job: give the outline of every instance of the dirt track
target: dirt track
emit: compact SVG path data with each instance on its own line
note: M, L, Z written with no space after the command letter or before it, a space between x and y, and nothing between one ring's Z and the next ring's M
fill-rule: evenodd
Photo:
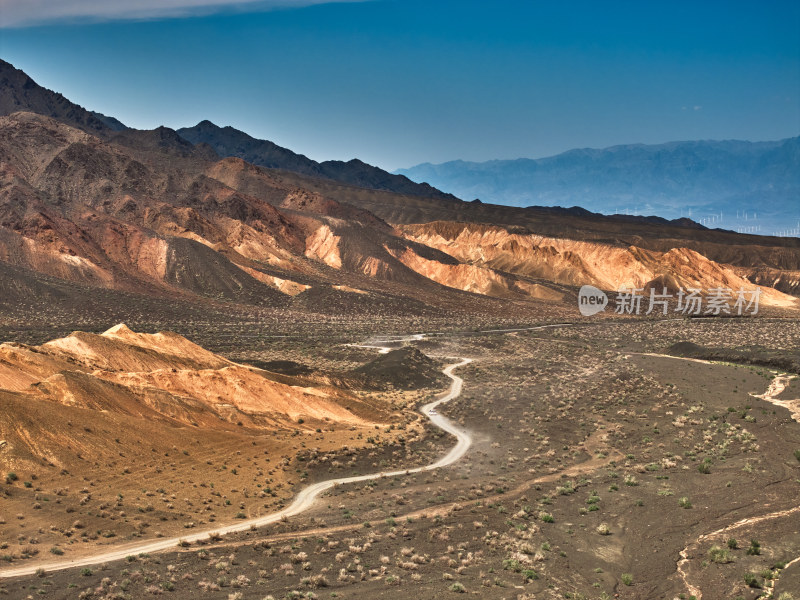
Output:
M193 542L213 536L238 532L280 521L308 510L321 493L338 485L433 470L453 464L465 455L472 442L470 434L440 414L429 414L435 407L461 395L463 380L452 373L455 368L470 363L471 359L463 358L458 362L447 366L443 371L452 381L449 391L436 400L422 407L421 412L430 418L433 424L456 437L457 443L444 457L431 464L406 470L384 471L366 475L331 479L319 482L304 488L289 506L277 512L222 527L206 529L188 536L179 536L141 543L122 544L114 549L71 560L32 563L19 567L0 571L0 578L16 577L34 574L39 569L53 571L99 564L123 559L128 556L143 553L152 553L174 548L181 542Z

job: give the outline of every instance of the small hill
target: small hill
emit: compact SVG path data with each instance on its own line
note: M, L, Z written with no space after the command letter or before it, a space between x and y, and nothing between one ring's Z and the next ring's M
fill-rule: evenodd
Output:
M22 393L64 405L115 414L123 414L172 424L227 428L229 424L244 423L257 428L295 427L298 420L322 422L334 425L365 426L386 417L379 408L366 404L352 394L306 380L233 363L174 333L164 332L149 334L135 332L122 323L98 335L79 331L38 346L0 344L0 389Z
M351 374L363 380L365 384L378 389L392 388L401 389L438 388L446 386L447 378L441 372L442 364L430 358L414 347L407 346L389 352L364 365L353 370Z

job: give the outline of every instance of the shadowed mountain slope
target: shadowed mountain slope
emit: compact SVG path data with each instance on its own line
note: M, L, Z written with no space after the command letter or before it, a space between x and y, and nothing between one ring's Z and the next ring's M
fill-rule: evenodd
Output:
M252 164L269 168L286 170L315 177L333 180L364 188L391 191L403 194L436 198L455 198L450 194L445 194L429 185L414 182L402 175L395 175L356 159L348 161L330 161L318 162L279 146L267 140L259 140L229 126L222 128L206 120L190 128L180 128L177 133L194 144L203 143L213 148L216 153L223 157L231 156L240 158Z
M0 59L0 116L8 115L19 111L33 112L57 119L85 131L97 134L106 133L124 127L121 123L98 113L93 113L71 102L59 93L41 87L26 74L9 63Z
M124 128L114 120L98 126L92 115L49 92L6 63L1 70L9 80L3 105L31 109L0 117L0 261L21 280L0 284L17 298L30 289L54 298L61 294L72 303L82 286L149 295L207 299L307 312L353 311L369 306L388 312L424 310L424 306L495 309L495 305L475 299L487 296L513 302L571 303L576 286L588 281L609 288L621 281L647 282L662 275L708 287L727 281L741 285L747 279L796 291L783 274L800 270L800 245L797 240L758 238L702 228L690 221L627 217L602 217L581 209L523 209L462 201L447 195L432 196L427 188L389 185L405 193L367 188L383 184L344 177L351 185L331 180L323 171L333 163L317 163L263 142L262 147L310 175L255 165L236 157L221 158L209 144L195 139L195 144L165 126L147 132ZM460 223L487 223L505 233L516 250L499 249L484 236L462 235ZM238 132L203 122L197 129L249 147L258 141ZM609 253L625 257L611 274L587 267L587 260ZM695 255L691 276L671 263ZM412 230L404 225L443 220L431 230ZM773 293L776 305L788 304ZM66 289L56 281L79 285Z

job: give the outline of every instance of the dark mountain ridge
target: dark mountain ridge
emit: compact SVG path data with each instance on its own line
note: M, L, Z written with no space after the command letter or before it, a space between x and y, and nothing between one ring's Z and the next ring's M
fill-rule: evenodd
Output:
M125 127L115 119L110 119L104 115L91 112L67 99L62 95L39 85L25 73L0 58L0 116L5 116L20 111L33 112L54 118L90 133L97 135L113 131L119 126Z
M395 175L357 159L346 161L330 161L318 162L267 140L260 140L230 126L220 127L205 119L193 127L177 129L178 134L193 144L204 143L211 147L220 157L236 157L256 165L274 169L280 169L320 178L332 180L364 188L383 190L410 195L455 200L453 195L444 193L427 184L414 182L402 175Z

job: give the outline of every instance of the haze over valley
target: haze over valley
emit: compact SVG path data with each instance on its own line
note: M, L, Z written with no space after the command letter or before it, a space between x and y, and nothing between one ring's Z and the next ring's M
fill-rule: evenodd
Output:
M653 215L671 219L687 217L709 228L721 228L743 233L800 237L800 137L771 142L713 141L670 142L665 144L617 146L600 150L577 149L556 156L539 159L498 160L481 163L458 161L436 164L426 163L395 171L417 182L425 182L463 198L516 206L578 206L602 214Z

